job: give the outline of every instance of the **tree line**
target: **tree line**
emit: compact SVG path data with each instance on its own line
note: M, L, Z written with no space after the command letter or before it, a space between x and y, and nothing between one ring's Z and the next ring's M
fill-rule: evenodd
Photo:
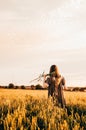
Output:
M43 88L42 84L41 86L40 84L27 86L23 85L17 86L19 85L14 85L13 83L9 83L8 86L0 86L0 88L13 89L22 89L35 90L47 90L49 88ZM69 88L65 91L85 91L86 93L86 87L66 87Z
M9 85L7 86L0 86L0 88L11 89L23 89L36 90L46 90L48 88L43 88L42 84L41 86L40 84L27 86L23 85L17 86L19 85L14 85L13 83L9 83Z

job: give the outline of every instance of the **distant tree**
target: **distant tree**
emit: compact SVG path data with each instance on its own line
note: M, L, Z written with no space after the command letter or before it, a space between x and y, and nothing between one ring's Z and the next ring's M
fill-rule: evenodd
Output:
M15 87L13 83L10 83L8 86L8 88L13 89Z
M79 91L79 87L75 87L74 89L73 87L73 91Z
M25 89L25 86L23 85L22 84L20 88L22 89Z
M82 91L86 91L86 87L82 87L78 90Z
M35 86L37 90L43 89L41 85L39 84L38 84Z
M31 85L31 89L34 90L37 88L33 85Z
M8 87L9 86L5 86L3 87L7 89Z
M15 85L15 89L18 89L20 87L16 86Z

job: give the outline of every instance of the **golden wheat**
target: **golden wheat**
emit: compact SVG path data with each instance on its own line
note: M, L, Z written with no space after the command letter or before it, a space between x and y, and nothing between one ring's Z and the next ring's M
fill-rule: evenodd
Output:
M65 100L66 98L67 105L65 109L60 108L54 105L52 101L52 98L47 99L47 90L17 90L13 89L13 90L4 89L0 89L0 129L5 130L85 130L86 128L86 93L84 92L64 92Z

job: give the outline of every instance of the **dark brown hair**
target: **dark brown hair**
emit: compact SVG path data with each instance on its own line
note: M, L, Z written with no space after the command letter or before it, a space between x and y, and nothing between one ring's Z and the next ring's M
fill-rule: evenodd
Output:
M56 65L52 65L50 68L50 73L49 71L50 74L54 74L55 77L59 77L60 75L58 68ZM54 72L55 73L53 73L53 72Z

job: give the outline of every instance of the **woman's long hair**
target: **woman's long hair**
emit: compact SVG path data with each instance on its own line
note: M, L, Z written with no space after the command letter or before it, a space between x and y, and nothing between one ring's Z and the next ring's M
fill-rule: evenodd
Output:
M56 65L52 65L50 68L50 71L51 77L55 77L55 86L57 87L60 83L61 79L61 75L60 74L57 66Z
M55 78L59 78L60 74L57 66L56 65L52 65L50 68L50 72L49 72L51 75L57 77Z

